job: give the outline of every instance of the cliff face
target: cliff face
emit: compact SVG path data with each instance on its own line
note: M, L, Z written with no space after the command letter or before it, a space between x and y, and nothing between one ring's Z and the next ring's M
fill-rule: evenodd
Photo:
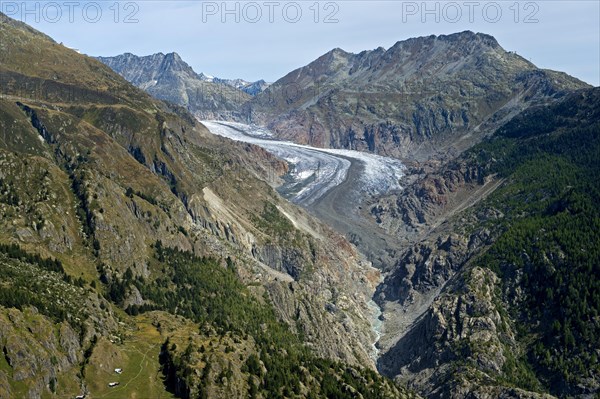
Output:
M29 308L22 312L15 309L3 310L0 316L0 332L3 342L2 370L10 370L10 373L0 372L0 392L3 397L39 397L48 390L57 392L59 378L69 379L69 383L77 387L79 382L75 376L84 351L78 335L68 323L56 324L42 315L38 314L36 308Z
M288 74L246 104L243 111L253 121L266 124L276 132L280 137L321 147L347 148L410 159L426 159L452 156L479 141L486 133L531 104L556 96L564 90L586 87L587 85L565 74L539 69L518 55L504 50L491 36L469 32L416 38L399 42L387 50L381 48L354 54L336 48L311 63Z

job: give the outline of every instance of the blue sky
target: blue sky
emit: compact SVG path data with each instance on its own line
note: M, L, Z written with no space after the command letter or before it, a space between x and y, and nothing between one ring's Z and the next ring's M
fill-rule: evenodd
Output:
M68 1L3 1L2 11L33 26L63 43L87 54L108 56L128 52L140 55L176 51L197 71L221 77L274 81L296 68L305 65L335 47L354 52L382 47L388 48L396 42L411 37L469 30L492 34L506 50L515 51L540 67L564 71L595 86L600 85L600 2L596 0L586 1L473 1L469 0L451 1L295 1L277 0L228 2L216 1Z

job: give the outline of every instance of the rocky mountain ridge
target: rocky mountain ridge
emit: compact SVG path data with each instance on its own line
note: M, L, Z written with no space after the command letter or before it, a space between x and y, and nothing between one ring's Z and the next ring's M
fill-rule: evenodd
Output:
M504 50L492 36L466 31L449 35L419 37L398 42L387 50L381 48L356 54L334 49L306 66L291 72L244 105L244 112L248 119L271 128L279 137L320 147L356 149L411 160L426 160L430 158L451 157L472 145L511 117L531 105L559 96L561 92L590 86L563 73L539 69L515 53Z
M155 85L154 81L168 70L183 71L187 78L195 78L207 82L211 82L224 84L246 92L251 95L255 95L265 90L270 85L262 79L254 82L247 81L241 78L231 79L221 78L204 74L203 72L197 73L184 61L178 53L174 52L164 54L160 52L146 56L138 56L131 53L126 53L119 55L110 57L106 56L99 56L95 58L112 68L133 84L143 89Z
M176 52L166 54L160 53L141 57L128 53L112 57L97 57L98 60L110 67L134 85L146 91L155 97L184 107L201 119L231 118L239 109L242 104L266 88L268 84L262 80L255 82L247 82L241 79L222 79L195 72Z
M221 83L229 85L245 92L253 96L258 94L265 90L271 84L262 79L254 82L250 82L242 79L225 79L214 77L210 80L217 83Z

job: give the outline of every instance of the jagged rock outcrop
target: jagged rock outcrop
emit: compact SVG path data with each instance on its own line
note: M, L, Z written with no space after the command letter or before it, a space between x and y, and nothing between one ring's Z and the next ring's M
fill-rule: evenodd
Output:
M373 220L390 234L401 236L410 240L423 235L428 231L437 226L444 220L472 206L488 196L501 183L501 179L487 173L488 167L484 165L473 165L467 160L459 158L441 166L439 162L430 162L420 166L411 166L411 172L407 174L405 189L400 194L396 193L380 196L369 203L370 215Z
M230 119L237 114L241 105L252 97L249 94L228 84L216 83L202 74L198 74L176 53L163 54L159 53L144 57L140 57L127 53L114 57L97 57L100 61L107 65L130 82L157 98L182 106L201 119Z
M40 398L48 390L52 392L63 391L58 380L67 374L70 379L69 383L81 384L78 380L68 374L77 369L83 355L82 343L78 335L68 323L55 324L50 320L37 312L36 308L29 308L22 311L0 307L0 337L3 353L1 362L5 365L0 373L0 381L4 380L6 384L0 384L0 392L3 397L15 397ZM7 383L7 377L21 383L24 390L18 392Z
M504 386L498 381L497 376L503 374L507 357L514 358L522 349L516 340L516 333L511 322L498 306L499 279L493 272L476 267L465 271L453 282L449 284L431 306L415 324L380 360L379 366L384 373L393 370L399 380L410 381L411 385L426 396L434 398L447 397L461 397L478 398L501 397L533 398L550 396Z

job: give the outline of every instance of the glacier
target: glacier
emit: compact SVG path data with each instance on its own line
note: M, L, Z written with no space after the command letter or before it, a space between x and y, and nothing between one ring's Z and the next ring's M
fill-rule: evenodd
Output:
M404 175L406 168L399 160L368 153L351 150L340 149L318 148L277 139L269 130L263 127L233 122L213 121L200 121L208 128L211 133L234 140L258 145L289 164L290 171L283 185L277 190L289 200L299 205L308 206L321 198L333 188L343 183L347 178L349 169L354 162L360 164L359 184L355 188L358 199L368 196L374 196L401 189L400 180Z

